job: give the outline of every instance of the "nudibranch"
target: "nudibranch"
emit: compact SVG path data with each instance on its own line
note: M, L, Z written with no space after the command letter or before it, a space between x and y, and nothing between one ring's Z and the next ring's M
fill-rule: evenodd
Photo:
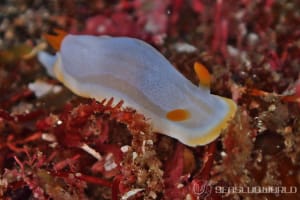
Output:
M204 145L214 140L219 136L221 131L226 128L228 122L235 114L237 107L233 100L211 94L209 89L210 79L208 71L200 63L195 63L194 69L200 80L200 88L193 84L177 71L167 59L163 56L152 46L140 40L127 37L120 37L77 35L67 34L62 31L56 30L57 35L45 35L46 39L57 52L54 56L41 50L38 54L38 59L45 67L50 75L56 78L77 95L84 97L94 98L100 101L106 98L114 97L115 102L124 101L124 106L128 106L135 109L146 116L152 125L154 131L170 136L189 146L193 146Z

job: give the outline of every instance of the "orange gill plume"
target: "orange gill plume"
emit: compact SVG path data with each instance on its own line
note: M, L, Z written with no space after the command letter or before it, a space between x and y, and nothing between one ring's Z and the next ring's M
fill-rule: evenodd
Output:
M64 38L68 33L63 30L59 29L55 29L53 30L55 34L56 35L50 34L43 34L43 36L50 45L52 47L57 51L59 51L61 46L61 44Z

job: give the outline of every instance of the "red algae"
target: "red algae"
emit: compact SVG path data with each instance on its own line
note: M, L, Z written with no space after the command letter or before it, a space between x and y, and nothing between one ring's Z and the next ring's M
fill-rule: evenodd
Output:
M0 140L0 199L147 199L209 199L213 200L226 199L300 199L299 165L300 161L300 90L299 77L300 69L299 28L300 18L298 12L299 2L285 0L247 1L220 0L214 1L198 0L152 1L134 0L77 2L73 0L47 2L46 4L40 1L24 1L17 3L0 3L0 33L2 37L0 43ZM76 34L130 36L142 39L156 46L182 74L194 83L198 84L197 77L193 70L193 65L196 61L204 64L212 74L211 93L233 98L237 103L239 108L237 113L218 139L203 147L190 148L169 137L154 133L143 113L138 113L132 108L123 108L123 101L115 102L111 96L99 103L93 99L83 99L73 94L64 87L56 93L52 91L44 93L40 96L29 88L29 84L39 80L58 87L58 82L49 77L34 57L25 57L41 40L42 34L58 27ZM292 193L276 192L251 192L250 188L266 188L293 189ZM180 51L175 47L177 43L193 45L193 51ZM235 187L249 192L232 191Z

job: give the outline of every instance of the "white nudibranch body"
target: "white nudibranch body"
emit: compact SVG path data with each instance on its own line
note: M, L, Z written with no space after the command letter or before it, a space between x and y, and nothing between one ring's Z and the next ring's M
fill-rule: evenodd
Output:
M174 68L168 60L164 57L154 48L141 40L125 37L119 37L76 35L66 35L63 39L59 51L53 56L45 52L40 52L38 55L40 62L46 67L49 74L55 77L76 94L85 97L95 98L100 101L106 98L114 97L115 102L124 101L124 106L129 106L148 117L153 127L153 131L161 133L177 139L181 142L187 145L192 146L204 145L216 139L236 112L236 105L232 100L210 94L209 88L195 86Z

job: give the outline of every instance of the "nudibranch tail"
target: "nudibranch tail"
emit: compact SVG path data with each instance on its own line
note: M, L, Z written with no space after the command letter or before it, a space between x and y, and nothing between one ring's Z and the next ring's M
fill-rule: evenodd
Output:
M209 72L206 67L202 64L198 62L195 62L194 65L194 70L199 80L199 84L202 86L209 88L211 83L211 76Z
M61 47L62 40L64 39L67 34L68 33L64 31L59 29L54 29L55 35L49 34L43 34L43 36L52 47L57 51L59 51Z
M57 57L56 59L57 56L54 56L46 52L42 51L41 51L39 52L38 53L38 59L43 65L46 69L47 71L50 76L55 77L54 70L54 65L56 61Z

